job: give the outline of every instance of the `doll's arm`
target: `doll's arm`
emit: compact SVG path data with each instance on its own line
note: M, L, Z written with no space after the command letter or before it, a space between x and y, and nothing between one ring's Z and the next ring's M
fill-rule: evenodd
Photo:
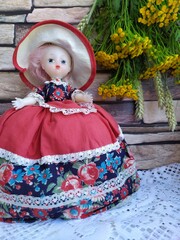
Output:
M12 101L12 103L13 107L17 110L23 108L25 106L31 105L35 105L36 103L36 99L32 97L28 96L22 99L23 98L14 98L16 99Z
M93 101L92 95L88 93L86 93L80 90L76 90L72 93L72 97L71 95L73 101L79 103L83 103L81 102L88 103L92 103Z

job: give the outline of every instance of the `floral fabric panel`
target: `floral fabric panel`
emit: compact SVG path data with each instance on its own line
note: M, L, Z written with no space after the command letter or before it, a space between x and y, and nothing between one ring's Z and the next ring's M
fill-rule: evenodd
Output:
M64 84L60 83L61 84L56 84L53 82L47 82L43 88L44 89L37 88L35 92L39 94L44 98L45 102L52 101L62 101L66 99L71 99L71 95L75 89L74 89L69 85L65 83Z
M94 214L108 209L115 205L138 189L139 185L139 180L134 163L134 159L129 153L125 141L122 141L119 149L89 159L85 159L81 161L77 161L64 163L42 164L43 165L36 164L29 166L23 166L15 165L1 158L0 173L0 215L1 221L34 221L38 219L44 220L48 218L62 218L66 219L79 218L84 218Z

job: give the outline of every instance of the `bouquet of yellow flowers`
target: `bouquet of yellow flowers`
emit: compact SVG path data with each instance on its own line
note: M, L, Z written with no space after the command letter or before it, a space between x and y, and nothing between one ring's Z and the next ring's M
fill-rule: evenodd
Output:
M144 101L143 96L142 81L152 78L154 79L154 84L157 95L160 108L165 108L165 110L171 130L175 130L176 122L172 97L168 87L167 80L168 76L173 76L175 84L179 84L180 66L180 46L179 41L180 35L178 21L180 2L179 0L132 0L95 0L90 12L80 23L78 27L88 38L93 46L96 58L97 64L103 68L111 72L111 78L106 82L100 85L98 89L98 93L104 99L116 96L122 98L130 98L136 101L136 115L140 120L143 116L143 103Z

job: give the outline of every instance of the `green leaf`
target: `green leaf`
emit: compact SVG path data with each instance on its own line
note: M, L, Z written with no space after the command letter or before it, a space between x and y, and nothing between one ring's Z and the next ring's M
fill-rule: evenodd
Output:
M3 204L2 206L4 207L2 207L7 213L9 210L7 206L7 204Z
M5 163L3 162L7 162L4 158L0 158L0 164Z
M60 186L61 186L61 185L64 180L64 178L62 178L61 176L57 178L57 185ZM64 175L64 177L65 177L65 176Z
M47 192L51 191L56 185L55 183L50 183L47 188Z
M117 13L119 12L121 1L119 0L113 0L112 3L113 10Z
M77 162L75 163L74 163L72 167L76 169L80 169L78 168L81 167L82 163L78 162Z
M180 30L178 29L175 34L175 41L179 41L180 39Z
M104 3L106 1L102 0L98 0L96 4L97 4L98 7L101 7Z

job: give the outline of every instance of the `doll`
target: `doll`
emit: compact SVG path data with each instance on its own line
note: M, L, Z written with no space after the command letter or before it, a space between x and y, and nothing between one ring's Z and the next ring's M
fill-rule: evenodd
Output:
M122 131L112 116L99 106L93 103L92 96L85 91L95 78L96 67L93 51L88 41L83 34L69 24L60 21L50 20L36 24L20 42L16 48L13 57L13 63L20 72L21 79L31 88L31 92L23 99L17 98L12 101L13 108L4 113L0 118L0 220L9 222L20 221L29 222L51 218L73 219L78 218L84 218L109 209L115 206L138 189L139 181L134 159L127 146Z
M61 47L56 45L50 44L45 44L34 51L29 57L30 61L29 69L32 75L33 75L40 80L45 82L45 86L43 90L37 89L36 91L42 96L41 101L54 101L56 100L63 101L71 98L74 102L81 103L85 102L92 103L92 96L80 90L74 90L74 92L72 88L67 82L62 80L68 75L71 70L71 58L67 51ZM38 102L40 95L36 100L36 96L32 94L28 94L30 95L23 99L17 98L12 103L12 104L16 110L28 105L34 105ZM45 81L45 80L51 80L46 82Z

